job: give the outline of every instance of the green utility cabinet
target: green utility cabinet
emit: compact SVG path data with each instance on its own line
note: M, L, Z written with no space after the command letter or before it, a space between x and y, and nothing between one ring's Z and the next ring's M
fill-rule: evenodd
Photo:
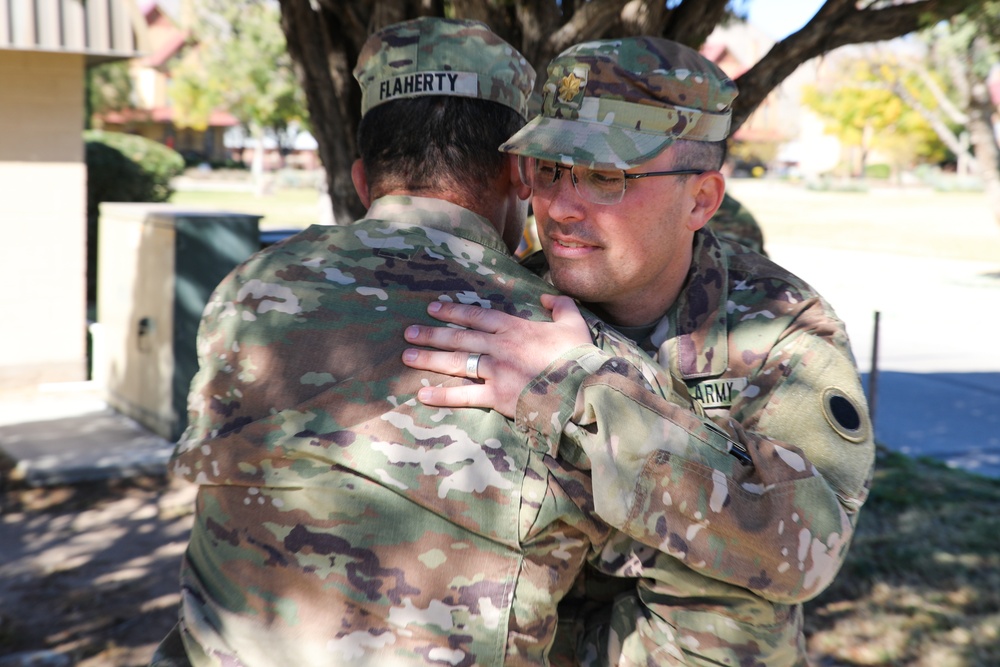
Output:
M187 425L187 397L190 383L197 370L196 335L202 312L214 287L236 266L260 249L259 216L225 212L184 210L167 204L101 204L98 243L97 336L93 364L95 380L103 385L107 404L170 441L177 441Z

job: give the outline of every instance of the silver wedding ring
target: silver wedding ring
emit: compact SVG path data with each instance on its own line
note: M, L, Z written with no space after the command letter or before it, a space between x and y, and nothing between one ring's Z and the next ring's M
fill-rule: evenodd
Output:
M483 356L479 353L473 353L468 356L466 367L466 376L472 379L480 379L478 373L478 368L481 356Z

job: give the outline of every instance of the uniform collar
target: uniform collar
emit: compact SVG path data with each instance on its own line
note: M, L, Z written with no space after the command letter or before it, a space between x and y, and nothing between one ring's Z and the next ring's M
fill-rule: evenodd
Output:
M691 267L681 293L651 335L651 341L659 350L658 356L662 364L668 359L677 364L673 370L686 380L721 376L728 367L727 305L729 298L728 261L717 239L705 230L699 230L695 235ZM676 347L675 354L670 354L670 347Z
M400 195L391 195L381 197L373 201L366 214L365 220L378 220L387 221L402 226L417 226L431 228L454 235L506 255L510 254L499 233L488 219L463 207L445 200L436 198Z

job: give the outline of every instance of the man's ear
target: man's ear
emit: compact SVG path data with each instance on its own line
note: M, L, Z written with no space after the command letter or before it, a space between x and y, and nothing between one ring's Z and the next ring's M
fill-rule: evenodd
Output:
M515 187L517 195L520 200L527 200L531 194L531 188L521 180L518 164L518 156L513 154L508 153L507 156L509 159L508 166L510 173L511 184Z
M368 182L361 159L359 158L354 161L352 165L351 172L352 181L356 191L363 205L367 209L370 205L371 201Z
M688 228L692 231L699 229L707 223L718 209L722 203L725 191L725 180L721 173L713 170L692 178L693 196L693 206L688 221Z

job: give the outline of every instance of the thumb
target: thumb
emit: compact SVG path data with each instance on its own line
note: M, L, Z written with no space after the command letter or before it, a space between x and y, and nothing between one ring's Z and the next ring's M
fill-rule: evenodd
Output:
M586 324L575 301L568 296L543 294L541 301L543 306L551 310L554 322L576 326L581 326L586 328Z

